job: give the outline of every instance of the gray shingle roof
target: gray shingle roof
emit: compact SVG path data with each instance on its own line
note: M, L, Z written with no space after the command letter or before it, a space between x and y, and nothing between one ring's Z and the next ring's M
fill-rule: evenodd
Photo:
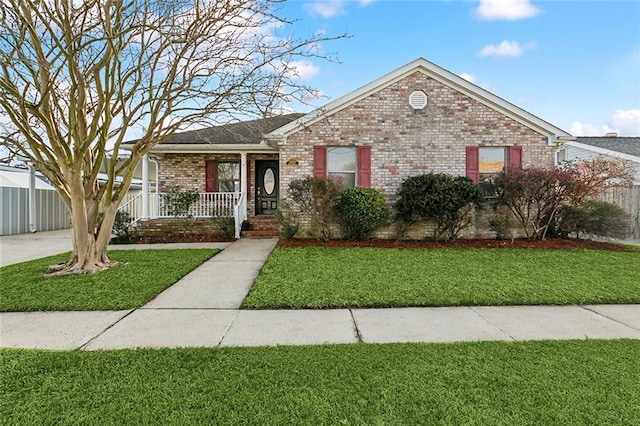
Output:
M234 123L224 125L184 132L174 134L163 143L167 144L259 144L262 140L264 135L283 126L305 114L294 113L289 114L254 120Z
M640 137L577 137L576 142L600 148L640 157Z

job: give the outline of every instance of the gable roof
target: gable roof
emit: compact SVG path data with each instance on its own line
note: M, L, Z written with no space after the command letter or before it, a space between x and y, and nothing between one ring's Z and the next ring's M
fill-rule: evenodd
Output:
M422 58L417 59L346 95L341 97L266 135L270 139L282 141L289 135L345 108L372 94L381 90L415 72L421 72L437 81L458 91L542 134L549 138L549 143L553 144L559 138L570 140L574 138L570 134L480 87Z
M260 144L265 134L285 125L305 114L294 113L284 115L233 123L190 131L175 133L160 145L181 144L210 144L208 145L233 144L243 145L250 144Z
M636 161L640 161L640 137L629 137L607 136L602 137L577 137L574 143L571 144L575 146L578 143L584 145L589 145L583 149L588 149L605 154L601 150L611 151L632 156L637 157Z

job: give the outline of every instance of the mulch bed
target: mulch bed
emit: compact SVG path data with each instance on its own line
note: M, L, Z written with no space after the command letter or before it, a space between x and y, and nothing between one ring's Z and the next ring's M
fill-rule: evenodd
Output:
M606 242L577 239L562 239L534 240L520 239L506 240L484 239L462 239L449 242L435 241L405 241L375 239L364 241L331 240L326 242L322 242L315 239L294 239L292 240L279 240L277 247L307 247L312 246L335 247L365 247L388 248L505 248L550 249L594 249L627 252L637 252L634 248Z

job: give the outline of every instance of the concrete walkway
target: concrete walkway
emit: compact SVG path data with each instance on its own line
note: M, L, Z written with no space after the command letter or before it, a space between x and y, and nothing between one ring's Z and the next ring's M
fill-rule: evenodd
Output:
M610 339L627 338L640 339L640 305L503 306L371 309L295 310L240 310L243 301L264 262L275 246L277 239L252 240L244 239L232 244L140 309L134 310L95 312L56 312L0 313L0 347L97 350L142 347L202 347L317 344L334 343L445 342L486 340L509 341L551 339Z

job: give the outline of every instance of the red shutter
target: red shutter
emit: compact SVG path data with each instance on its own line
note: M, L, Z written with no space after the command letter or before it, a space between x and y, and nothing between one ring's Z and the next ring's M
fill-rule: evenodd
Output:
M313 146L313 177L327 177L327 146Z
M517 168L522 168L522 146L512 146L510 147L509 148L509 167L510 169Z
M371 146L357 146L357 182L358 186L363 187L371 187Z
M206 160L205 169L205 192L217 192L217 160Z
M466 176L472 180L476 185L479 181L479 147L469 146L466 149Z

